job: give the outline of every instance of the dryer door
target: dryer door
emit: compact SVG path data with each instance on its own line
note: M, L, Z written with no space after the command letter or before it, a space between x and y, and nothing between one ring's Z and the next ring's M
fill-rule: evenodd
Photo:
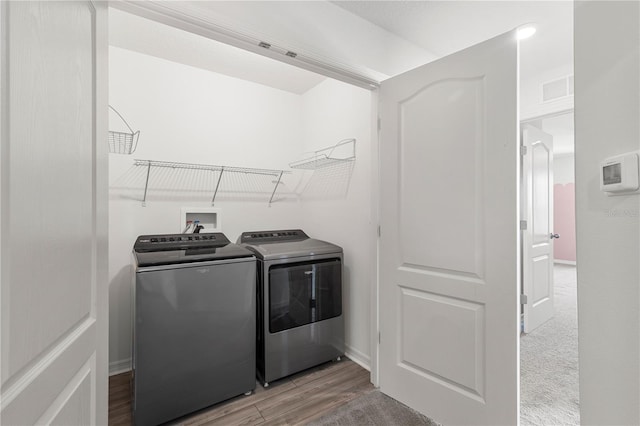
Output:
M339 316L342 312L342 293L341 262L339 258L326 260L284 264L272 266L269 270L269 332L274 333Z

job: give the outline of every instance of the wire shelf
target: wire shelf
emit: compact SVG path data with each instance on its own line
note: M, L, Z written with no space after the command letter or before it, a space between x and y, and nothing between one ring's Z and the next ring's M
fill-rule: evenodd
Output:
M293 169L315 170L332 166L337 164L353 162L355 159L355 138L342 140L333 146L316 151L306 158L290 163L289 166Z
M114 111L126 126L131 133L115 131L109 131L109 136L108 140L110 153L130 155L135 152L138 143L140 132L139 130L135 132L133 130L122 116L116 109L109 105L109 108Z
M134 162L134 168L144 169L144 191L142 203L146 204L147 196L150 189L162 192L166 191L173 192L178 191L184 194L194 192L213 191L210 205L214 205L217 195L221 193L234 193L239 196L256 196L270 194L269 205L273 202L278 187L281 183L282 176L292 172L282 170L251 168L188 163L157 161L137 159Z

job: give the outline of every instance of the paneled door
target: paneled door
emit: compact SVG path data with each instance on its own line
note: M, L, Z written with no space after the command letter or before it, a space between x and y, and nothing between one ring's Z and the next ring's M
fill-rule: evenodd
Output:
M0 202L1 352L1 396L0 425L56 424L61 425L87 425L106 424L108 399L107 266L108 187L107 174L107 51L106 2L72 1L3 1L0 6L2 57L0 72L1 98Z
M515 32L510 32L385 81L380 87L381 215L379 304L380 332L379 384L383 392L445 425L515 425L518 420L518 338L519 250L518 187L519 183L518 68L518 50Z
M524 148L522 159L522 197L523 211L522 218L527 221L522 234L523 248L523 288L525 299L523 297L524 332L529 333L554 316L554 293L553 270L554 262L553 239L560 237L553 232L553 137L538 128L525 124L523 128L522 144Z

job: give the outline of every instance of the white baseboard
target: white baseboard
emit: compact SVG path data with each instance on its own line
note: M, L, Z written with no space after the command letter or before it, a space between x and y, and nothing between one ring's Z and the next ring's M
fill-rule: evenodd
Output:
M368 371L371 371L370 362L370 357L367 355L348 345L345 345L345 355L350 359Z
M559 264L576 266L576 261L562 260L558 259L554 259L554 263Z
M346 344L345 355L350 359L368 371L370 371L370 357L357 350L353 348ZM109 367L109 377L118 374L130 371L132 367L131 363L132 361L130 357L126 359L117 361L110 362Z
M109 377L114 375L119 374L130 371L132 368L132 358L128 358L123 360L115 361L109 363Z

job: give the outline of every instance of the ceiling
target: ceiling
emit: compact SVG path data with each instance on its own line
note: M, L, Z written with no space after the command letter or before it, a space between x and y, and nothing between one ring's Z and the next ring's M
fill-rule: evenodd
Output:
M535 24L537 31L532 37L520 42L520 74L521 84L536 84L535 91L540 81L540 76L556 69L572 69L573 59L573 2L560 0L550 1L467 1L459 0L437 1L397 1L332 1L336 5L401 37L441 57L455 52L528 23ZM564 114L543 120L545 132L554 135L554 153L559 154L569 154L574 152L573 125L573 114Z
M230 76L298 94L304 93L326 79L326 77L273 59L250 52L198 35L112 8L109 8L109 44L118 47Z
M572 69L573 57L573 2L561 0L549 1L472 1L458 0L436 1L397 1L332 1L337 11L354 15L383 29L439 57L455 52L528 23L534 23L537 28L536 35L520 43L520 77L523 85L530 81L539 84L539 76L557 68ZM124 48L299 94L304 93L324 80L324 76L188 32L110 8L110 44ZM287 3L274 1L270 5L277 10ZM197 2L206 8L208 2ZM320 45L325 41L317 40Z
M533 37L521 43L521 79L525 80L544 72L573 62L573 2L564 0L548 1L472 1L458 0L436 1L397 1L336 1L330 2L344 13L352 14L440 57L462 49L513 29L526 23L535 23L538 30ZM228 45L110 8L110 42L114 45L265 84L300 94L317 84L324 78L316 74L291 67L274 60L232 48ZM286 2L272 1L271 9L286 11ZM221 3L203 1L196 4L206 9L209 5L218 7ZM317 40L321 46L324 40Z
M401 37L439 56L443 56L460 50L528 23L534 23L537 28L536 35L520 43L521 77L525 79L542 72L573 63L573 2L560 0L552 1L465 1L459 0L437 1L398 1L332 1L336 5Z

